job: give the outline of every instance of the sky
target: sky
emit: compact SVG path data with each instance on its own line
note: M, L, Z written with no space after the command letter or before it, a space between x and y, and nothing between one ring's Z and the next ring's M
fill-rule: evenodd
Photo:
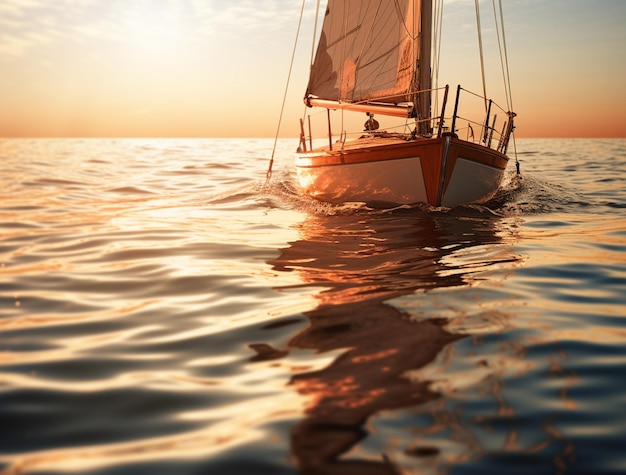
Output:
M0 0L0 137L272 137L276 134L302 4L301 0ZM517 137L626 137L626 0L495 0L503 2L513 107L517 115ZM475 25L474 0L452 0L445 3L440 82L480 88ZM297 136L310 58L315 1L308 1L279 135ZM480 0L484 39L493 27L487 19L493 16L492 0ZM486 52L494 52L495 43L485 40ZM499 59L494 69L502 80Z

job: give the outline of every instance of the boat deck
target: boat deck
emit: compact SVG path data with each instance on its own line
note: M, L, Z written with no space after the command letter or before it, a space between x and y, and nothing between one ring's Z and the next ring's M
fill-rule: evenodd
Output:
M377 134L365 134L358 138L343 142L339 141L333 143L332 148L328 145L314 148L303 153L319 153L338 154L366 148L374 148L396 144L400 145L405 144L414 143L426 140L432 140L432 137L421 137L419 136L414 138L407 134L375 133Z

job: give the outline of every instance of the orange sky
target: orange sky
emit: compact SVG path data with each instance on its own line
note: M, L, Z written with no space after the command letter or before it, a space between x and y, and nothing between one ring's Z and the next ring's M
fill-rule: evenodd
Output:
M199 0L1 0L0 13L0 137L78 137L101 136L130 137L226 137L271 136L275 134L301 4L300 0L224 1ZM585 1L581 0L504 0L514 107L517 113L518 137L626 137L626 67L622 49L626 42L626 2L619 0ZM440 81L478 85L475 75L477 65L476 32L467 26L475 21L473 0L453 0L444 7L444 22L451 24L444 39ZM292 79L281 135L296 136L310 48L310 27L306 27L299 61ZM484 16L491 15L491 2L481 1ZM312 19L313 11L308 7L307 18Z

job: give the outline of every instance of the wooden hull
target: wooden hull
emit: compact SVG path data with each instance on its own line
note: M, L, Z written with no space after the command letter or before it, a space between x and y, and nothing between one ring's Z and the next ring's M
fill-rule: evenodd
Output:
M333 203L362 202L377 206L393 206L403 204L427 203L433 206L451 207L464 204L485 202L495 194L501 182L508 159L505 155L493 149L448 135L442 137L411 140L395 137L366 137L337 145L335 150L324 148L296 154L295 164L299 181L304 192L319 200Z

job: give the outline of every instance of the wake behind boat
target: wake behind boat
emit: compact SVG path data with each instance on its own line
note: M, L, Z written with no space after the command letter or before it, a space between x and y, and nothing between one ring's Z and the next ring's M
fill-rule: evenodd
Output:
M508 160L507 151L514 128L514 120L508 87L508 71L505 75L506 110L486 97L486 86L482 96L457 86L452 108L449 103L449 86L433 87L433 71L437 72L439 57L438 39L441 29L443 2L435 0L365 0L361 2L329 0L305 96L309 111L321 108L327 110L324 144L314 139L310 112L300 122L300 142L295 159L298 180L304 192L319 200L337 203L356 201L389 206L420 203L449 207L464 204L485 202L498 191ZM366 122L355 138L343 128L349 114L366 113ZM334 134L330 111L341 111L341 134ZM496 29L506 47L500 10L500 25L496 17ZM382 127L377 118L391 122ZM477 22L480 29L480 16L477 3ZM506 52L500 58L506 63ZM484 66L481 62L484 86Z

